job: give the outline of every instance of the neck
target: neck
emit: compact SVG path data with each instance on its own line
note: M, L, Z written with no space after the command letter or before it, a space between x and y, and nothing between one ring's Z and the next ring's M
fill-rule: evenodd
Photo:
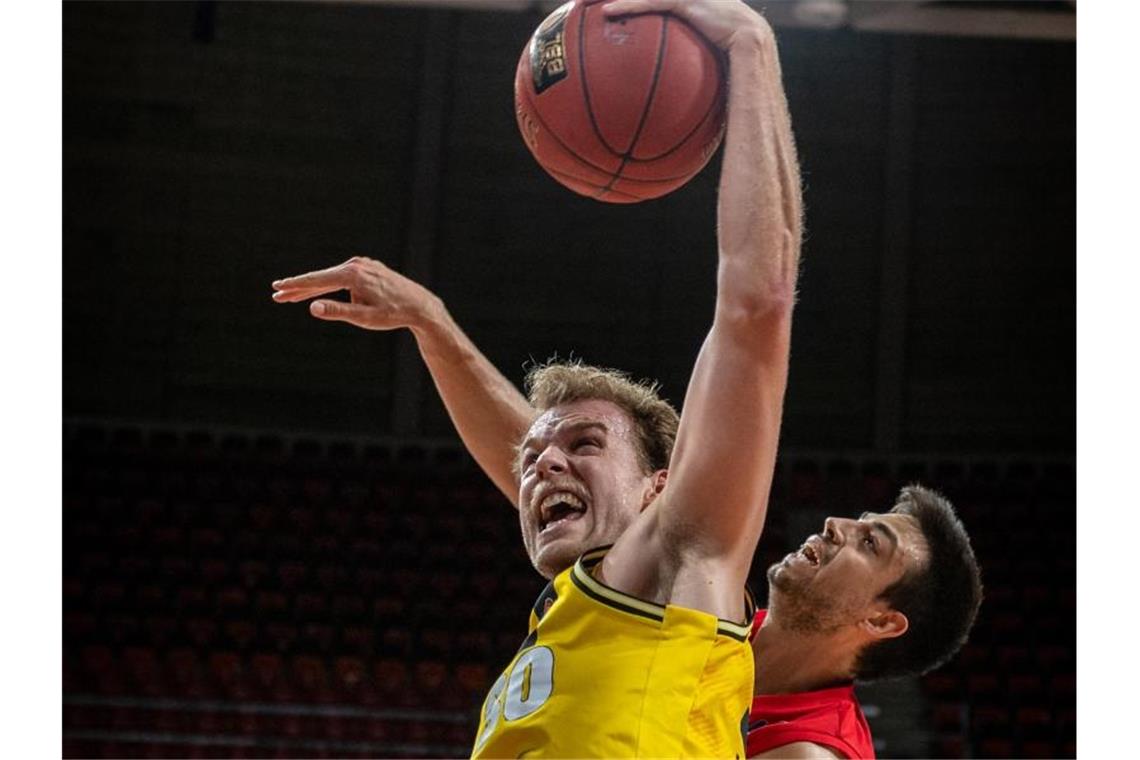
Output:
M763 625L756 634L753 644L755 671L754 693L758 695L812 691L851 683L854 662L852 632L846 628L824 633L806 633L783 628L770 610Z

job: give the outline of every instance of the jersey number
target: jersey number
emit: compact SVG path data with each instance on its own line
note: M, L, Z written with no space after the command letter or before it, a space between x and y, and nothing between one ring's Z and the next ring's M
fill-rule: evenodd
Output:
M549 698L553 688L553 675L554 655L548 647L538 646L527 650L520 654L511 668L497 679L487 696L484 708L484 728L475 745L476 751L485 743L495 730L501 717L508 721L520 719L538 710Z

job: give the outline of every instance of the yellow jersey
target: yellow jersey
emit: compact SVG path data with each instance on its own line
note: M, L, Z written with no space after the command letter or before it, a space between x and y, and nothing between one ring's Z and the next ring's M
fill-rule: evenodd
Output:
M586 552L572 567L559 574L540 596L530 616L529 637L486 696L472 756L478 758L559 757L565 758L666 757L745 758L744 739L753 689L753 657L748 638L754 607L748 592L746 623L727 622L703 611L648 602L612 589L595 578L592 572L610 547Z

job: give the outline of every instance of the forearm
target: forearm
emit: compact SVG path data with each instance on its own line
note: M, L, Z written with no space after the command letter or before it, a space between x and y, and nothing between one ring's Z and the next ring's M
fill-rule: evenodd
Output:
M729 92L728 123L718 203L719 250L718 305L765 311L776 305L790 306L794 299L802 226L802 207L799 171L789 113L783 89L775 36L767 22L757 18L757 23L738 33L729 52Z
M437 300L425 318L411 329L440 396L464 444L480 467L517 508L518 485L514 469L515 448L534 418L533 410L517 387L501 374L460 329L442 303Z

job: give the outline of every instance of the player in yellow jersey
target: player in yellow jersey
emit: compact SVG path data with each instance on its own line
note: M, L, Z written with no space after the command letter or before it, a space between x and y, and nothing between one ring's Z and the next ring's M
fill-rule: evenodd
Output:
M758 347L730 329L745 345L726 354L717 349L724 335L715 324L697 365L679 438L675 411L648 389L611 372L575 364L538 368L528 377L529 401L493 367L463 333L434 294L373 260L355 258L335 268L274 282L278 302L300 301L347 288L353 303L322 300L310 307L314 316L374 329L410 328L460 435L482 468L519 510L524 540L537 569L552 580L531 612L530 635L485 700L475 751L482 756L732 755L740 751L730 723L743 704L740 673L751 673L751 661L741 659L742 619L715 619L706 607L676 603L696 586L732 575L733 540L700 520L740 520L741 530L759 532L767 492L750 516L725 505L717 515L670 502L681 462L698 469L689 482L701 483L701 455L673 456L673 446L707 447L725 478L769 477L786 365L788 303L779 303L765 315L732 312L737 297L726 278L753 274L736 266L741 242L759 245L771 256L771 237L741 220L740 181L750 180L764 204L784 204L772 218L799 221L793 159L772 47L761 34L761 82L734 74L736 93L753 85L755 113L742 121L770 134L745 147L730 126L721 196L722 263L717 318L756 317ZM850 682L924 672L944 661L963 643L980 601L980 581L969 541L948 502L922 488L907 488L891 513L852 520L829 518L822 532L768 571L770 608L751 647L756 666L748 750L760 757L855 757L874 753ZM631 0L614 9L658 9L691 14L690 20L730 11L684 0ZM778 383L761 399L709 383L709 368L725 361L723 381ZM739 413L769 426L753 438L738 432L719 403L738 403ZM784 240L793 259L780 259L794 278L798 224L789 223ZM724 427L705 425L693 415L694 401ZM746 163L757 155L774 156L769 172ZM710 483L708 506L725 496L720 484ZM645 557L634 557L638 539L647 543ZM758 361L751 371L728 360ZM746 164L740 173L727 172L729 162ZM586 550L618 541L614 550ZM638 575L646 559L658 565ZM729 59L752 58L738 49Z
M449 340L434 344L431 319L448 319L438 304L413 328L434 377L452 375L439 388L466 441L472 426L491 425L473 438L502 430L519 441L517 505L526 549L537 570L554 581L533 615L529 639L488 694L473 754L480 757L669 757L692 756L744 757L743 734L753 688L752 653L745 638L753 617L744 586L767 509L782 412L801 235L801 211L798 169L772 29L740 0L695 0L668 5L725 52L729 75L727 127L718 201L718 273L715 319L696 360L678 428L644 435L646 418L653 418L653 398L639 402L636 384L617 382L609 375L554 366L532 385L531 401L541 414L535 420L529 404L506 401L518 414L503 418L478 407L463 410L463 373L496 374L492 366ZM383 308L385 272L377 263L358 258L336 268L274 283L279 301L298 301L346 287L354 294L351 305L319 300L310 306L314 315L381 329L396 326L396 311ZM486 471L496 472L510 451L476 445L471 450ZM656 10L656 0L614 0L606 12L620 14ZM513 483L499 476L498 486L511 494Z

